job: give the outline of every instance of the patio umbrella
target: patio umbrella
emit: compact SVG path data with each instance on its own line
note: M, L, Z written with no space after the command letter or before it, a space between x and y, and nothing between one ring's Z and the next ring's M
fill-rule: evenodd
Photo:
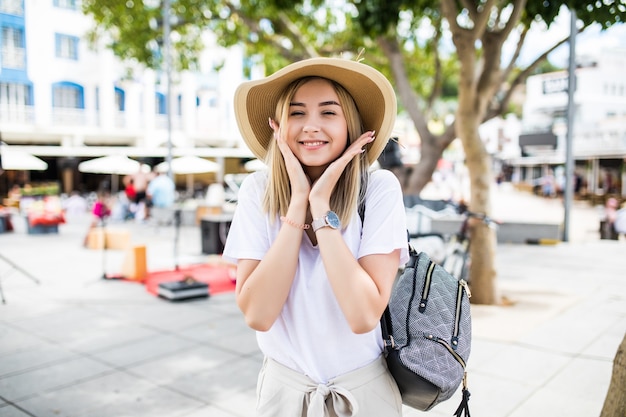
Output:
M141 165L138 161L131 159L124 155L117 154L97 158L81 162L78 166L78 170L85 173L104 174L112 174L111 192L115 194L118 190L118 175L128 175L137 173L140 169Z
M193 191L193 174L207 173L212 172L218 172L221 168L220 164L206 159L191 155L187 156L184 156L172 159L171 163L172 171L175 174L187 175L187 191ZM165 161L155 166L158 172L169 172L169 165L167 161Z
M78 170L85 173L108 174L127 175L137 173L142 165L138 161L131 159L124 155L110 155L108 156L101 157L81 162L78 166Z
M214 172L218 172L220 168L220 164L206 159L194 156L184 156L172 159L172 172L175 174L190 174ZM155 166L158 172L168 172L169 168L167 160Z
M265 163L258 159L252 159L244 164L244 167L246 171L251 172L267 169L267 165Z
M41 171L46 170L48 166L46 162L35 156L23 151L15 150L11 149L4 145L1 148L1 153L2 169L7 170L33 171L31 170Z

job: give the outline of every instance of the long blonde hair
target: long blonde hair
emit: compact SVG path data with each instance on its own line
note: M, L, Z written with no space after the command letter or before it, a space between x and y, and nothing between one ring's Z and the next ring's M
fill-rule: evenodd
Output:
M364 200L364 196L369 168L365 152L349 162L333 190L330 200L330 208L337 213L343 225L348 224L358 204ZM347 122L348 138L347 147L360 137L364 129L360 114L352 96L340 84L322 77L305 77L295 81L288 86L280 97L277 103L275 117L280 126L287 127L290 104L297 90L306 83L314 79L323 79L329 81L337 94ZM286 215L291 196L290 182L283 156L273 138L270 143L265 161L269 168L268 182L264 197L263 205L264 209L270 216L272 222L279 216Z

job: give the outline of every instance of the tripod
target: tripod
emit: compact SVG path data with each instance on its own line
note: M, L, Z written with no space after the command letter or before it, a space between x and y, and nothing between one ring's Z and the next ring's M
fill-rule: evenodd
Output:
M182 221L181 214L181 208L176 208L174 212L175 235L174 244L174 254L175 270L179 271L179 261L178 257L179 249L179 241L181 221Z
M0 254L0 259L11 266L11 270L16 270L32 280L36 283L40 285L40 281L31 274L23 269L12 261L5 257L4 255ZM0 275L0 298L3 304L6 304L2 287L2 278Z
M110 280L115 279L123 279L124 277L120 275L107 274L107 252L108 248L107 244L106 223L105 217L101 217L99 223L101 227L102 231L102 273L101 278Z

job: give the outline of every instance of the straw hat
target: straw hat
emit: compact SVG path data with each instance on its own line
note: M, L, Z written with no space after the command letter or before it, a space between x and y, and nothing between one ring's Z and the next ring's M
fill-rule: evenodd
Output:
M339 58L312 58L291 64L264 79L244 82L237 88L234 98L235 114L240 131L248 147L257 158L264 160L273 133L268 123L268 118L274 117L279 96L288 85L299 78L310 76L318 76L332 80L340 84L352 95L360 114L366 131L374 130L376 138L367 148L368 159L370 164L376 161L390 137L395 122L397 107L395 92L386 77L373 68L360 62Z

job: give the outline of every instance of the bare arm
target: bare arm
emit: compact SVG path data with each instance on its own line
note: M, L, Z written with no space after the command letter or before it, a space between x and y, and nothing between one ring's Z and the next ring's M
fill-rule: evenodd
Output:
M329 281L340 306L353 332L358 333L365 333L370 331L378 325L383 312L388 303L389 298L398 268L400 256L399 248L388 254L379 254L366 256L357 261L347 247L344 242L339 231L328 228L319 229L317 234L320 251Z
M244 315L249 326L255 330L266 331L270 329L280 313L286 301L294 279L296 271L303 230L284 222L276 239L261 261L255 260L239 260L238 266L236 292L237 302ZM292 222L298 224L304 224L308 207L309 182L301 167L300 163L289 149L276 123L270 119L269 124L275 132L274 136L285 158L285 163L289 173L292 192L290 204L286 216Z
M298 262L298 257L302 236L302 230L284 223L276 239L261 261L248 259L239 260L237 270L236 297L238 306L244 314L247 324L252 328L259 331L267 331L273 324L281 311L289 293L295 274ZM306 202L302 204L291 204L287 216L296 222L304 223L306 208Z
M396 274L400 258L400 249L387 254L368 255L357 261L343 239L340 231L326 227L318 230L316 235L320 252L329 281L340 306L353 332L358 333L367 333L376 327L387 304ZM361 153L363 146L374 140L373 132L366 132L346 150L342 156L332 163L313 185L309 197L309 201L313 218L321 218L329 209L330 196L338 179L350 160Z

